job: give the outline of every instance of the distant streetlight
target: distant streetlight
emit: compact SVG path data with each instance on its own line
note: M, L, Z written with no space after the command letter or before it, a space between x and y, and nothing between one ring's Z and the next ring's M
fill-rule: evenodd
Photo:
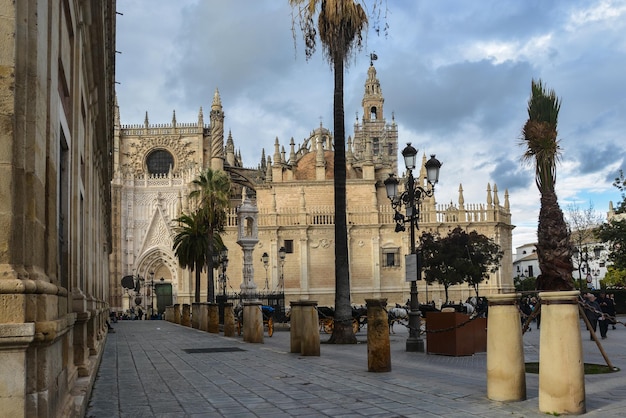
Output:
M433 154L425 165L427 173L427 182L431 187L426 189L416 184L412 172L416 167L417 151L409 142L402 152L408 174L405 191L398 195L398 187L399 181L392 172L384 182L388 197L395 212L394 219L396 223L395 232L405 231L405 223L410 223L411 256L415 262L417 272L416 277L408 278L411 282L410 292L409 335L406 344L406 351L413 351L424 352L424 342L420 335L420 316L416 281L420 279L421 269L415 243L415 230L418 226L421 202L425 196L433 196L435 185L438 181L441 164ZM399 213L403 205L405 207L406 215Z
M269 263L269 256L267 252L264 252L262 255L261 260L263 263L265 270L266 274L265 283L265 287L264 289L269 291L268 271Z
M283 290L284 284L284 266L286 255L286 251L285 247L280 247L278 255L279 255L279 259L281 267L281 272L280 276L279 287L278 285L279 290Z

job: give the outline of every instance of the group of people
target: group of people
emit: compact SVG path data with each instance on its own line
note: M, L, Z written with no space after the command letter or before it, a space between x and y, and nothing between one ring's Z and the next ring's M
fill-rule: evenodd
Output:
M599 329L601 338L606 340L609 326L612 326L612 329L616 329L615 325L616 323L615 317L616 313L615 308L615 303L612 295L608 295L604 292L602 292L597 296L589 292L584 295L585 301L584 309L585 311L585 315L590 323L594 333ZM590 339L593 340L593 334L590 329Z
M538 302L536 297L523 297L521 301L520 300L521 319L522 326L524 326L528 323L528 331L532 331L532 327L530 326L530 322L536 322L536 326L539 331L540 328L541 316L538 310L535 312ZM529 317L531 319L529 322Z

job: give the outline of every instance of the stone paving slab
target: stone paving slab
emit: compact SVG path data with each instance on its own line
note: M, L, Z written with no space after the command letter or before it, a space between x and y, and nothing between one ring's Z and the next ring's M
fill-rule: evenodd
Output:
M307 417L546 417L538 409L538 375L526 374L527 401L506 403L490 401L486 396L486 353L457 357L405 352L406 330L396 326L396 334L390 335L392 372L372 373L367 371L366 328L356 335L360 343L355 345L321 345L321 357L307 357L290 353L289 330L277 330L271 338L266 335L263 344L244 343L241 337L229 338L162 321L121 321L115 324L115 333L108 333L105 349L86 415L90 418L183 417ZM608 417L626 416L626 327L619 325L601 342L612 364L622 370L616 373L585 376L587 416ZM580 323L585 363L605 364L600 352ZM525 361L538 361L540 332L536 329L524 335ZM322 333L322 342L329 337Z

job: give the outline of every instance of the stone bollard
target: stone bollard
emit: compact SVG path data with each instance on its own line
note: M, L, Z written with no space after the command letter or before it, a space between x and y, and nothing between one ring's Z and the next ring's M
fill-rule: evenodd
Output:
M301 334L302 320L302 306L301 301L292 301L290 304L291 308L290 317L290 353L300 353L302 347L301 342L302 338Z
M199 323L199 329L203 331L208 331L208 303L204 302L200 304L200 313L198 321Z
M179 324L181 323L180 304L174 304L173 313L173 322L177 324Z
M243 340L252 343L263 343L264 339L262 305L261 301L245 301L243 308Z
M208 333L219 333L219 306L215 303L208 303Z
M373 372L387 372L391 371L391 362L389 332L388 318L388 314L385 308L387 303L387 299L366 299L367 315L367 341L368 363L368 371Z
M316 309L317 303L316 301L300 301L301 314L299 325L300 353L305 356L320 356L320 339L318 314Z
M174 320L174 316L173 309L174 311L174 306L170 305L168 306L166 306L165 311L164 319L169 322L173 322Z
M191 320L191 324L192 328L196 329L200 329L201 309L201 303L197 302L193 302L192 305Z
M489 310L487 332L487 398L496 401L520 401L526 399L526 392L525 369L521 319L517 304L518 294L496 294L488 296Z
M235 329L234 314L233 303L229 302L224 303L224 321L223 328L224 336L229 337L233 337L235 334Z
M551 414L582 414L586 412L584 373L584 367L578 303L579 291L539 292L541 303L540 349L539 381L539 410L544 413Z
M183 304L182 306L182 310L181 325L189 327L190 325L191 327L191 306L188 304Z

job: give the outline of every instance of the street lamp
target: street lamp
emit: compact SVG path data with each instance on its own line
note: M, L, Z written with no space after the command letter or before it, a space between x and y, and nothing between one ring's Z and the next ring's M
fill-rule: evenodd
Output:
M269 261L269 256L267 252L264 252L262 255L261 260L263 263L265 270L266 274L265 283L265 287L264 289L269 291L268 273Z
M410 253L405 259L415 266L415 277L408 277L410 270L408 263L406 263L407 280L411 281L410 290L409 334L406 344L406 351L424 352L424 342L420 336L420 316L416 281L421 279L421 268L416 249L415 238L415 230L418 226L421 200L426 196L433 196L435 185L438 181L440 168L442 164L432 155L425 165L427 173L427 182L431 187L426 189L416 184L412 172L416 167L417 149L411 146L409 142L402 152L408 174L405 191L398 195L398 187L399 181L392 172L384 182L388 197L394 210L395 232L405 231L405 223L410 223L410 240L411 244ZM403 205L405 207L406 215L399 213Z
M218 253L213 254L213 264L217 269L221 269L221 276L220 274L219 279L222 289L222 295L226 295L227 280L226 271L228 264L228 250L226 247Z
M154 288L155 290L154 283L154 271L150 271L149 273L150 279L150 287L151 291L150 296L150 305L149 314L151 318L154 312Z
M286 255L286 250L284 247L280 247L278 255L279 255L279 259L281 267L280 281L279 282L278 288L283 291L284 281L284 266Z

